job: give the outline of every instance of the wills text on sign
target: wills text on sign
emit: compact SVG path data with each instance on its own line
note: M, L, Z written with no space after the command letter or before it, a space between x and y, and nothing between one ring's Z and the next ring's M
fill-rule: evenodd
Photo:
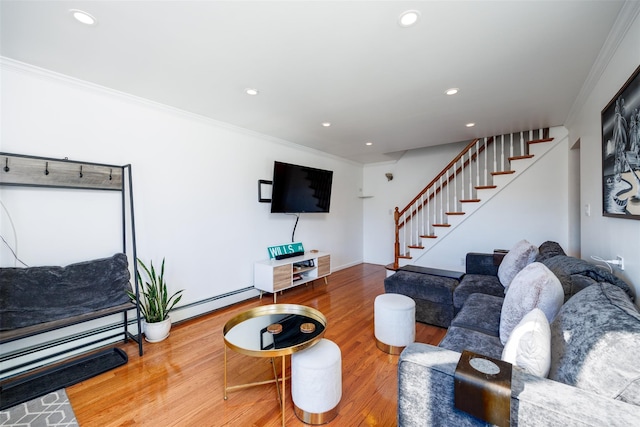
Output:
M269 256L272 259L278 256L286 255L299 252L304 253L304 249L301 242L296 242L294 243L274 246L268 247Z

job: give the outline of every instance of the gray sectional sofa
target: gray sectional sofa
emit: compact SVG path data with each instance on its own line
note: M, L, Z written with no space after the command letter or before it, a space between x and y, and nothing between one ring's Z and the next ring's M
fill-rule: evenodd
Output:
M545 242L540 248L533 264L543 264L562 288L558 309L549 320L550 354L547 377L531 374L530 370L514 365L511 386L511 425L558 426L623 426L640 425L640 312L633 302L633 295L628 285L608 271L586 261L567 256L555 242ZM401 354L398 367L398 426L475 426L488 424L454 407L454 373L462 351L468 350L500 360L505 344L501 339L500 322L506 291L498 278L493 254L470 254L467 259L467 273L453 292L454 317L445 337L438 347L416 343L409 345Z

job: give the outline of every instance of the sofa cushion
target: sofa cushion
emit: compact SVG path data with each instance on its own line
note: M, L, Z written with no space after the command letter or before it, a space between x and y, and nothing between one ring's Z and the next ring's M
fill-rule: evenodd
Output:
M526 314L517 326L513 330L502 352L502 359L508 362L516 365L533 375L544 377L548 375L550 368L551 349L550 346L550 329L549 322L545 314L539 308L535 308Z
M126 291L131 289L127 255L120 253L110 257L72 264L65 267L55 266L43 266L23 268L2 268L0 276L0 330L10 330L68 318L128 303L129 301Z
M502 353L503 347L499 337L485 334L481 332L469 329L453 326L451 326L443 339L438 346L444 348L461 353L464 349L495 358L500 359Z
M476 293L469 296L460 312L454 318L450 325L474 330L496 337L499 337L500 315L504 298L498 296Z
M514 277L527 265L534 261L538 253L538 248L526 240L521 240L514 245L504 257L498 269L498 278L504 287L506 292Z
M456 313L459 312L465 303L469 296L475 293L480 293L504 297L504 289L497 276L493 276L476 274L466 274L463 278L460 283L455 289L453 295L453 304Z
M502 344L506 343L512 331L527 313L536 308L540 308L545 314L551 323L564 301L564 293L558 278L546 267L540 263L534 262L525 267L513 280L506 294L501 313L500 330L500 337Z
M552 352L549 378L561 382L629 403L640 405L640 363L638 362L640 353L640 312L623 290L619 287L602 281L579 292L564 305L551 325L551 342Z

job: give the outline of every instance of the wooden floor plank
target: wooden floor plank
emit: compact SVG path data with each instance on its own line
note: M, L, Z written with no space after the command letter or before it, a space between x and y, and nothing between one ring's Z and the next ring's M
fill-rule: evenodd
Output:
M233 316L248 309L272 303L272 298L268 296L262 299L255 298L173 326L170 337L163 342L145 345L145 355L139 358L136 343L117 345L128 353L129 361L126 365L68 388L67 392L80 425L84 427L141 426L279 426L281 420L275 385L271 384L230 392L227 400L223 400L223 369L224 345L222 335L223 326ZM328 325L325 337L335 342L341 348L343 368L343 393L338 416L330 425L341 426L392 426L396 424L397 386L397 356L385 354L376 348L373 336L373 303L376 296L384 292L383 281L387 273L383 265L361 264L332 273L327 286L321 281L289 290L278 296L278 303L302 304L318 309L327 317ZM270 360L245 356L227 349L229 385L273 378ZM416 329L416 341L438 344L447 330L418 323ZM305 426L294 416L289 380L286 385L286 426ZM291 358L287 357L287 372Z

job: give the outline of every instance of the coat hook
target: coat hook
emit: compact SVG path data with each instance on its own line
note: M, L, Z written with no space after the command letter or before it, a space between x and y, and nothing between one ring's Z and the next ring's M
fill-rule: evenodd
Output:
M10 170L10 168L8 166L8 156L5 160L5 167L3 168L5 172L9 172Z
M83 171L83 167L81 164L80 168L79 177L81 178L83 177L83 173L82 169Z
M45 173L45 175L49 175L48 164L48 162L46 162L45 169L44 175Z

